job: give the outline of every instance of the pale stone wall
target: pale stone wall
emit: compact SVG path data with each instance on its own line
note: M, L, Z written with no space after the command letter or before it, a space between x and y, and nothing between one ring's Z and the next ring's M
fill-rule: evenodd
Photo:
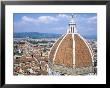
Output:
M53 67L50 68L53 75L83 75L91 73L93 73L93 69L92 66L87 67L77 68L66 67L59 65L52 65L54 66L50 65Z

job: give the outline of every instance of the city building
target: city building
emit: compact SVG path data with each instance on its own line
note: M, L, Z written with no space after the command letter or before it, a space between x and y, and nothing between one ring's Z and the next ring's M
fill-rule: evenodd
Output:
M49 62L48 60L49 68L49 74L52 75L82 75L89 74L93 72L93 52L91 47L87 41L77 32L76 23L75 23L73 15L72 15L71 19L69 23L69 28L67 29L67 33L65 34L57 40L51 49L49 56Z

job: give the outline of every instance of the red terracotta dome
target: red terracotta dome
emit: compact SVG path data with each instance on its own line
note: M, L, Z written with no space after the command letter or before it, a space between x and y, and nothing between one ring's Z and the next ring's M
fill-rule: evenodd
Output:
M85 40L78 34L66 34L58 40L54 45L52 48L49 56L51 63L56 64L63 65L69 67L84 67L92 65L92 53L91 49L89 45L86 41L87 40Z

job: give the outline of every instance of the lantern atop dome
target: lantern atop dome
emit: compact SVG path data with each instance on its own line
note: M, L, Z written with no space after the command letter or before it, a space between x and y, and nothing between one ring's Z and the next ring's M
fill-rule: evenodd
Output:
M77 33L76 28L76 24L74 18L74 16L72 15L70 20L69 23L69 30L68 28L67 33Z

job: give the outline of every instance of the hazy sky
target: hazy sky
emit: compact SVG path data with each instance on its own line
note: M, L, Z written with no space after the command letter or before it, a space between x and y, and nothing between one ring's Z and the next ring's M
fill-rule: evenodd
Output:
M68 27L68 23L71 17L72 13L71 14L69 13L62 13L64 14L56 13L17 13L15 14L14 15L14 32L35 32L50 33L61 33L59 34L65 33ZM75 12L74 17L77 27L77 31L81 34L85 36L88 35L92 36L90 35L96 36L97 34L97 14L95 13L76 13Z

